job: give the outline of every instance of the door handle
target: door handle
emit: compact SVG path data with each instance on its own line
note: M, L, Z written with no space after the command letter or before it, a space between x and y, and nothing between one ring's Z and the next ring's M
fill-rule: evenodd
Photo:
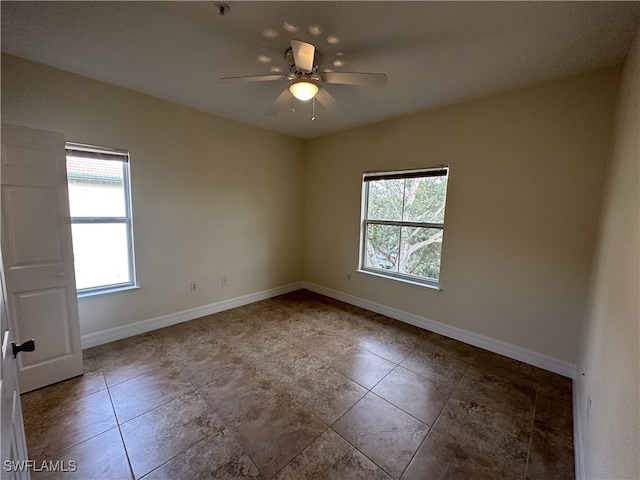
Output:
M34 338L23 343L18 345L14 342L12 342L12 350L14 358L16 358L18 353L22 351L31 352L35 350L35 343Z

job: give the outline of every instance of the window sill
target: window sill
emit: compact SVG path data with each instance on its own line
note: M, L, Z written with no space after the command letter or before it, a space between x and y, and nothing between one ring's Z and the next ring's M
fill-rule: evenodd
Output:
M84 292L78 293L77 296L78 299L87 298L109 294L116 293L124 292L138 289L142 288L138 285L126 285L128 286L123 286L103 289L94 291Z
M441 293L442 289L438 284L417 281L405 277L392 275L388 275L379 272L366 269L359 269L358 272L362 273L376 277L399 282L407 284L414 286L421 287L436 291Z

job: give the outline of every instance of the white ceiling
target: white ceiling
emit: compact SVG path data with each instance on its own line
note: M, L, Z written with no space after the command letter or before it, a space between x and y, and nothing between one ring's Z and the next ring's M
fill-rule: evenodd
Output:
M372 2L368 1L254 2L228 1L230 12L220 17L215 2L56 2L1 2L1 45L4 52L278 132L302 138L311 138L441 105L612 65L623 61L640 22L640 2ZM269 74L271 67L288 68L283 56L293 38L313 43L322 55L321 70L387 73L388 81L386 88L327 85L327 90L347 109L343 112L330 112L318 107L317 119L312 122L309 104L300 105L294 113L285 108L277 117L264 116L264 112L286 86L286 81L237 85L217 85L218 77ZM338 69L331 64L339 59L346 63Z

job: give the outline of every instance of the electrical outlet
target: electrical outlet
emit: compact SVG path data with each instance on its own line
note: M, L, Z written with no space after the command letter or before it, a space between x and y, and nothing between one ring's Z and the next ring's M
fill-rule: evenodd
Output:
M191 291L195 291L197 290L197 286L195 282L191 282L190 285L190 289Z
M227 286L227 277L221 277L221 286Z
M351 274L347 274L347 281L351 281Z

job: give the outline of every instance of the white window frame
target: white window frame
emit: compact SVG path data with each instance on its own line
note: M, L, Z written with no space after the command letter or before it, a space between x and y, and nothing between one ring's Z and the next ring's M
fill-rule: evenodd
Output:
M65 146L67 157L71 154L76 157L81 157L90 159L123 161L123 187L125 199L125 216L119 217L105 217L101 216L89 217L71 217L71 224L106 224L121 223L126 225L128 249L128 265L130 281L87 288L77 289L78 297L90 296L122 291L137 288L136 279L133 227L133 221L131 201L130 158L129 151L72 142L66 142Z
M366 265L366 250L368 225L377 224L404 227L418 227L439 229L444 231L444 219L441 223L386 220L368 220L369 185L371 181L396 179L419 178L437 176L449 177L449 165L440 165L442 166L417 169L365 172L362 177L362 198L360 246L358 271L363 273L425 287L440 290L440 275L437 279L374 268ZM402 241L402 228L400 228L400 235L399 245ZM442 270L442 264L439 269Z

